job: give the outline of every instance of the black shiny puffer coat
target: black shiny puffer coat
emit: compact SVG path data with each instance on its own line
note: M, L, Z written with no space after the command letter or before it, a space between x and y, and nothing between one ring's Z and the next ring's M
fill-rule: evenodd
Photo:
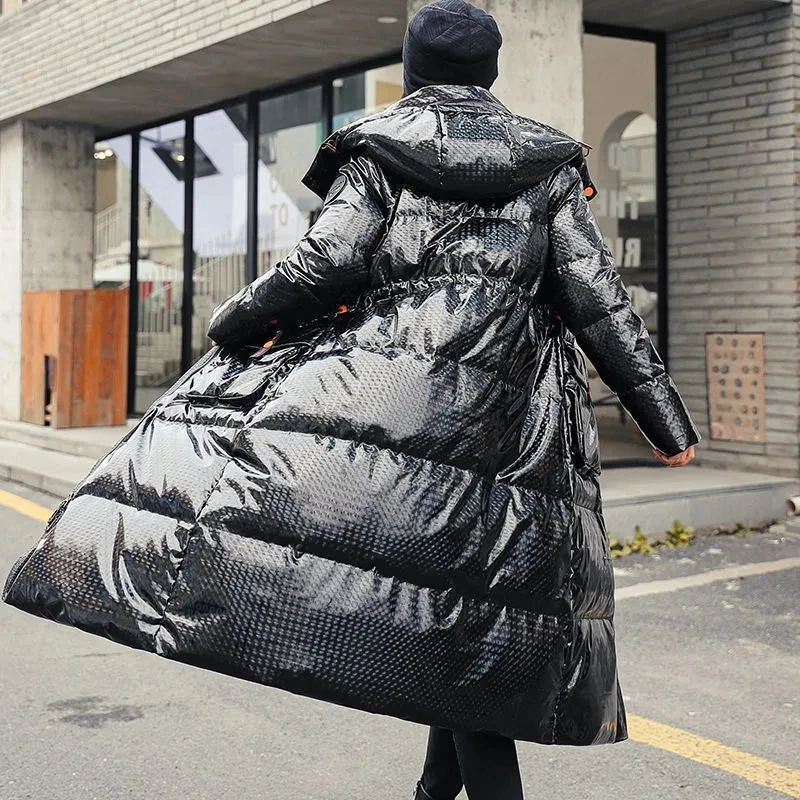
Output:
M613 575L600 504L596 429L577 341L656 447L672 455L698 441L687 412L631 306L588 208L582 147L561 133L511 114L483 89L441 87L423 89L388 110L336 134L325 144L306 181L327 198L320 218L289 257L222 307L212 322L210 336L221 344L158 402L55 514L40 545L17 565L6 586L5 600L19 607L164 656L328 701L448 728L484 730L543 743L583 745L619 741L627 734L615 660ZM254 348L281 331L271 348L254 355Z

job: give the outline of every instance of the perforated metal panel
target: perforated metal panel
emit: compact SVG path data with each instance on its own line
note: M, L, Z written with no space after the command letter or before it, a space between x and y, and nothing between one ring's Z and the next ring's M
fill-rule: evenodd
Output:
M765 442L765 364L764 333L708 333L706 337L707 379L708 387L711 439L757 443Z

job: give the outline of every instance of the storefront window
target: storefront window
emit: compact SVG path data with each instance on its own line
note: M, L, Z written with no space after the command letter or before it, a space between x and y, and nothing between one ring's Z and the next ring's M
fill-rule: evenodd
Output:
M585 67L585 140L594 148L588 160L599 194L592 207L603 235L629 290L636 310L645 320L651 333L656 338L658 331L658 293L656 101L655 43L586 35L584 39Z
M589 156L589 167L598 190L592 209L605 240L629 292L634 308L644 320L653 338L657 342L659 332L658 303L659 270L663 268L658 259L656 45L651 42L585 35L584 40L584 85L585 107L584 140L594 147ZM649 447L612 392L602 382L594 369L589 365L591 389L601 437L603 461L651 459Z
M339 128L362 117L378 112L399 100L403 95L402 64L394 64L387 66L333 81L334 117L334 128Z
M136 412L144 412L181 373L181 364L184 224L184 187L182 166L185 162L184 137L184 122L177 122L143 131L140 135L138 274L139 311L137 325Z
M131 136L124 136L97 142L94 150L95 185L94 283L96 287L128 289L130 277L130 246Z
M212 112L196 117L194 125L195 153L194 208L194 246L192 360L202 355L210 345L206 333L213 310L222 302L241 288L246 281L247 223L247 105L238 106Z
M317 86L297 92L263 101L260 105L260 138L258 176L258 248L257 271L262 274L287 254L308 229L321 205L320 199L302 184L302 179L310 166L323 140L324 134L321 87Z

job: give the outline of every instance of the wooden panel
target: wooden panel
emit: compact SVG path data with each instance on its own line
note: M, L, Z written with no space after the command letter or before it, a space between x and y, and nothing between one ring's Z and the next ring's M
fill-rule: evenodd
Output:
M47 357L55 359L55 378L51 406L51 424L57 428L120 425L126 422L128 308L127 291L103 290L24 293L23 302L23 316L22 417L24 421L45 425L45 364Z
M711 439L757 443L766 442L765 362L764 333L711 333L706 335L706 353Z

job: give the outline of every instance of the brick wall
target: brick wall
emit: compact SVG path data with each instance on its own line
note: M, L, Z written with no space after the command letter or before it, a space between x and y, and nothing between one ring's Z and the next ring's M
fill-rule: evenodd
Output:
M706 438L701 458L707 464L797 475L800 471L800 267L798 263L798 167L796 160L800 79L798 48L800 36L800 1L789 7L732 18L668 36L668 135L670 358L672 372ZM709 440L704 334L713 331L756 331L766 333L767 444L746 444Z
M0 16L0 50L3 68L0 72L0 121L12 119L28 111L141 71L325 3L330 0L134 0L37 0L11 14Z

